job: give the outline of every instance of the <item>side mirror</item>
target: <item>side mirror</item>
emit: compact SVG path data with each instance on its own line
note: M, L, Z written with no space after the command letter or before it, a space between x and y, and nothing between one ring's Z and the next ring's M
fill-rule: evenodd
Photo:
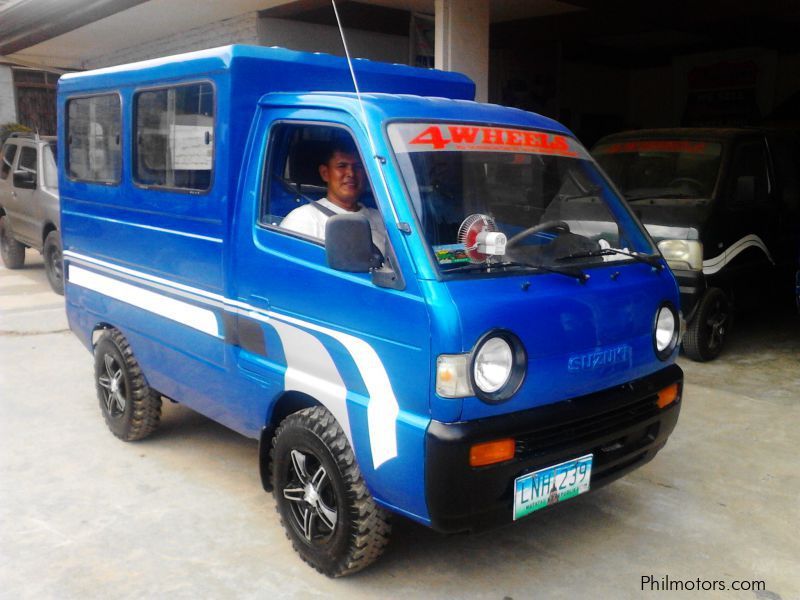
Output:
M368 272L381 266L382 262L382 257L379 250L373 244L369 221L364 216L357 214L337 214L329 218L326 223L325 236L325 243L328 265L332 268L343 271L352 272Z
M36 173L28 171L14 171L13 182L14 187L25 189L36 189Z
M741 176L736 179L736 185L734 191L733 205L737 207L748 205L754 203L755 199L755 184L756 178L753 176Z

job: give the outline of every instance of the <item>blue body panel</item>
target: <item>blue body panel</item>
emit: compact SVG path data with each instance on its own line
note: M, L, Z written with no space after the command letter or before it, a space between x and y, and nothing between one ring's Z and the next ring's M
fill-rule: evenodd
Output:
M354 64L363 93L366 126L343 59L284 50L235 46L60 78L59 87L59 165L65 165L65 104L69 98L112 91L122 98L122 176L119 185L107 186L71 181L61 169L60 181L67 309L71 327L87 347L92 347L92 332L99 326L114 326L123 332L152 387L245 435L257 438L270 421L276 401L286 393L307 395L329 407L349 437L368 486L379 503L426 524L429 520L425 491L425 439L431 419L448 422L513 412L604 389L664 368L652 350L653 317L661 301L678 302L677 287L669 271L630 263L596 267L586 285L556 274L442 281L430 257L384 132L389 121L408 119L498 124L572 134L552 120L515 109L473 103L474 84L462 75L358 61ZM284 121L331 123L347 128L355 138L405 284L403 291L377 287L367 274L346 273L328 268L324 246L257 223L270 127ZM211 82L216 92L213 179L208 193L191 193L146 189L132 182L130 161L134 93L143 88L197 81ZM513 330L528 351L529 375L521 391L508 402L494 407L473 398L454 400L437 397L433 372L438 354L468 352L480 336L496 326ZM598 366L584 356L623 346L623 360ZM633 219L620 203L618 219Z

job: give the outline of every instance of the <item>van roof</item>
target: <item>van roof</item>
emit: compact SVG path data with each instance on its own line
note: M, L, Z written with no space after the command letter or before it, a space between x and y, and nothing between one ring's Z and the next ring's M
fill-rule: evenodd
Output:
M66 74L59 79L59 93L79 93L124 86L153 85L190 79L228 71L232 77L240 76L241 85L260 86L263 93L274 91L329 91L353 89L347 59L329 54L300 52L277 47L266 47L242 45L230 45L215 48L83 72ZM474 99L475 84L464 74L369 61L365 59L354 59L353 66L362 92L406 93L464 99Z
M418 120L465 122L481 125L495 125L538 129L573 135L569 130L556 121L544 116L514 108L465 100L437 97L428 97L406 94L365 93L361 95L366 111L379 121L411 119ZM260 101L261 105L281 106L300 106L333 108L350 113L357 120L362 119L355 92L313 92L311 93L270 93L263 96Z

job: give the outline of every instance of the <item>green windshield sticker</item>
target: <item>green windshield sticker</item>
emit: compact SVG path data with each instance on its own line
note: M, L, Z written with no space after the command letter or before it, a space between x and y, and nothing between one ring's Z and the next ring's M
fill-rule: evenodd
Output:
M440 265L450 264L469 263L471 262L465 251L463 244L453 244L449 245L434 246L434 250L437 261Z

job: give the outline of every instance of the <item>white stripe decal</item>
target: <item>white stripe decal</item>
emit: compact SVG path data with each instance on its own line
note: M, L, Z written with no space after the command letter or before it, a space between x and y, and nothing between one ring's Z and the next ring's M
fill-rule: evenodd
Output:
M385 462L397 456L397 417L399 413L399 406L384 366L377 353L368 343L359 338L278 313L268 312L270 318L253 311L245 313L250 317L276 326L276 320L322 333L339 341L350 353L366 385L369 397L367 411L369 435L373 464L373 468L377 469ZM287 366L291 367L289 356L287 351ZM340 420L344 430L346 420ZM335 410L326 405L335 414Z
M275 329L280 337L286 359L287 367L285 374L285 391L295 390L306 393L317 399L330 411L340 424L347 438L353 446L346 400L347 390L332 358L318 338L299 328L274 320L270 323Z
M218 294L197 288L192 287L169 280L130 269L111 263L69 251L64 251L63 256L66 258L72 258L133 276L142 280L160 284L214 300L221 302L226 301L224 297Z
M278 313L263 311L240 301L226 298L212 292L184 285L72 252L65 251L65 258L73 258L95 264L152 282L171 287L216 301L224 303L228 311L241 313L251 318L274 325L273 319L327 335L339 341L351 355L367 388L369 399L367 410L369 435L374 468L397 456L397 420L399 406L386 370L377 353L371 345L360 338ZM67 271L69 281L177 321L220 338L218 323L214 312L92 272L70 264ZM346 389L337 370L334 382L326 377L328 383L310 374L320 369L298 368L290 362L287 354L287 385L303 386L307 389L291 388L311 394L311 390L319 390L328 400L326 407L336 416L352 445L345 402L343 410L338 407L339 392L336 388L340 385L346 396ZM85 282L75 281L75 273ZM321 345L313 336L308 336Z
M69 283L91 290L132 305L136 306L213 336L220 337L217 319L213 311L198 307L100 274L83 269L75 265L70 265L67 271Z
M752 234L742 238L733 244L721 254L713 258L703 261L703 274L710 275L716 273L729 263L739 254L748 248L753 247L760 248L766 255L770 262L774 263L768 249L759 236Z

